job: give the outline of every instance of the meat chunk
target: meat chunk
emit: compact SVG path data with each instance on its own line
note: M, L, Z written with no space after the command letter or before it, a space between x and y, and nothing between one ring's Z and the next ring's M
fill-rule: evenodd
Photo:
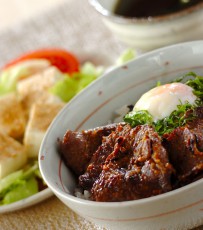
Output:
M177 128L170 133L163 136L163 142L169 154L170 162L174 167L176 171L176 182L174 187L179 187L185 185L194 181L202 175L203 175L203 116L203 108L199 106L195 111L196 118L191 121L187 122L186 126Z
M116 127L117 126L113 124L106 126L102 127L85 131L78 132L74 132L70 130L67 131L62 140L59 141L59 151L65 163L76 175L80 175L84 173L91 158L93 154L101 144L102 142L102 138L105 136L109 135Z
M157 133L148 125L139 126L135 128L131 128L128 124L124 126L118 126L114 132L104 138L101 145L94 154L89 165L84 175L80 176L79 181L80 186L86 189L91 187L92 199L96 201L118 201L133 200L160 194L171 190L171 184L170 180L173 169L169 162L167 153L162 145L161 140Z
M186 126L190 129L191 129L195 132L203 132L203 107L198 107L193 111L188 111L186 114L186 118L187 116L188 120L186 124ZM195 116L195 119L190 119L191 113L194 118Z
M91 189L91 188L96 180L99 176L102 171L103 167L104 164L106 159L111 153L113 151L116 140L115 139L115 134L114 132L109 136L103 137L101 144L100 144L95 152L92 156L91 161L90 161L84 174L79 177L79 184L82 188L87 190ZM116 128L117 131L123 127L118 125ZM126 127L125 125L125 127L124 130Z
M78 186L83 190L88 190L91 194L91 199L96 201L105 202L126 201L139 199L153 196L167 192L197 180L203 176L203 107L199 107L194 110L187 111L185 115L186 123L184 127L178 127L171 132L160 137L153 127L148 125L141 125L134 128L127 124L115 124L90 130L79 132L75 132L68 130L63 139L59 143L59 150L67 166L74 171L78 178Z

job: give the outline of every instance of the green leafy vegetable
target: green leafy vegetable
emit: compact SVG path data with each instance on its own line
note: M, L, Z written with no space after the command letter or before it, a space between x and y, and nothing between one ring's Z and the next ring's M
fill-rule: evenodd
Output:
M194 111L194 106L188 103L184 104L177 105L177 110L174 111L168 116L163 119L157 121L152 124L159 135L163 135L163 134L171 132L173 130L178 127L184 126L188 120L191 120L195 118L195 116L193 112L192 112L190 116L188 117L185 116L187 111L189 110Z
M125 115L124 120L125 122L130 123L131 126L134 127L138 125L148 124L152 124L153 120L152 116L151 115L148 111L144 110L139 110L141 111L132 111Z
M121 65L135 58L136 56L136 54L134 49L129 49L131 48L127 49L119 56L119 57L116 61L116 65Z
M172 82L182 82L191 87L192 89L193 87L193 91L194 95L195 95L201 100L203 100L203 78L202 76L198 76L197 74L193 72L190 72L177 79Z
M80 70L81 74L95 76L93 77L98 77L103 74L104 70L105 69L101 66L97 66L97 68L93 63L89 62L87 62L82 65Z
M10 174L4 178L0 180L0 205L10 204L10 203L23 199L32 195L38 192L39 192L37 178L41 178L37 161L27 165L25 169L22 169Z
M16 184L18 184L18 179L22 177L23 173L23 170L19 170L15 172L11 174L10 174L4 178L0 180L0 196L4 196L1 194L3 194L12 186Z
M28 197L32 195L33 195L38 192L38 184L37 180L33 177L32 177L27 180L24 181L24 183L22 183L15 187L16 188L12 190L5 194L4 198L3 196L2 204L9 204L17 201Z
M15 92L16 90L16 88L17 82L20 77L28 75L32 73L32 68L27 65L21 64L17 65L15 65L11 68L9 68L1 72L0 77L0 96L4 95L11 92Z
M67 76L64 76L64 79L57 82L54 86L49 89L49 92L53 94L58 96L60 98L65 102L67 102L76 95L76 94L78 87L78 83L76 79L75 78L71 78L68 74Z
M195 105L192 105L188 103L183 104L177 105L177 110L175 110L168 116L163 119L161 119L156 122L154 122L152 116L149 112L144 110L138 111L132 111L124 116L124 121L129 124L133 127L140 125L148 124L153 126L159 135L163 135L163 134L171 132L174 129L181 126L185 125L188 120L191 120L195 118L194 112L189 115L191 116L185 116L187 111L191 109L191 111L194 111Z
M105 69L101 66L96 66L90 62L86 62L81 66L80 71L71 75L66 74L62 80L57 82L54 86L50 88L49 92L61 98L64 102L68 102L70 100L78 93L82 90L92 82L102 75ZM116 61L116 66L123 64L132 59L135 58L135 50L131 49L126 49L120 56Z
M5 71L0 75L0 96L4 95L8 93L13 92L16 90L16 84L18 77L18 73L14 71L15 72Z
M153 126L159 135L163 135L163 134L171 132L173 130L178 127L184 126L188 120L191 120L195 118L194 109L198 106L202 106L203 98L203 77L199 76L192 72L190 72L179 78L173 81L174 82L183 82L187 85L193 88L193 93L197 96L197 100L196 100L194 105L192 105L188 103L182 104L181 102L178 106L177 104L177 109L174 111L168 116L155 122L154 122L152 117L151 114L150 115L148 111L132 111L124 116L124 121L128 123L133 127L137 126L138 125L149 124ZM191 110L190 116L186 115L187 110ZM158 86L162 83L158 82Z
M194 95L195 95L202 100L203 98L203 77L197 76L196 77L196 78L192 80L188 80L186 83L186 84L194 89L193 91Z
M51 87L49 91L53 94L56 95L61 98L64 102L68 102L70 100L78 93L97 78L99 76L103 73L103 68L101 67L95 67L92 63L86 62L81 68L80 72L74 73L70 76L71 75L66 74L62 80L57 82L53 87Z

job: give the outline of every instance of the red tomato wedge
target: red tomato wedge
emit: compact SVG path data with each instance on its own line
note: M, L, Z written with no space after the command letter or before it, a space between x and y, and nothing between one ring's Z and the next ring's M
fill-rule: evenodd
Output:
M3 69L5 69L9 67L22 61L28 60L31 59L45 59L49 60L52 65L55 66L64 73L69 73L78 72L79 70L79 62L77 58L71 53L65 50L57 48L44 48L46 49L41 49L30 52L25 54L10 62L3 67Z

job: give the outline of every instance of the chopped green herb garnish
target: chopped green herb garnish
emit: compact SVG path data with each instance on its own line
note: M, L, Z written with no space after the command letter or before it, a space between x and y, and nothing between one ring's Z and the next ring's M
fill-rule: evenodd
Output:
M186 111L190 110L194 111L195 106L197 105L192 105L188 103L184 104L181 104L177 106L177 110L175 110L168 116L155 122L154 122L152 117L150 113L149 112L144 110L138 111L133 111L125 115L124 120L127 124L128 123L133 127L140 125L148 124L153 126L159 135L163 135L163 134L171 132L174 129L181 126L185 125L188 120L191 120L195 118L195 116L193 112L192 111L190 115L191 116L186 116Z
M132 111L125 115L124 120L124 121L128 123L133 127L137 126L138 125L148 124L152 124L153 119L151 115L148 111L144 110L139 110L141 111Z
M193 72L190 72L186 74L172 82L182 82L191 87L192 89L193 87L193 91L194 95L196 95L199 99L203 100L203 77L201 76L199 76Z
M189 104L188 102L184 104L180 103L181 104L177 105L177 109L175 110L168 116L155 122L152 116L148 111L144 110L136 111L132 111L125 115L124 120L125 122L130 124L133 128L134 127L138 125L149 124L153 126L159 135L164 135L162 134L168 133L175 129L175 128L183 126L187 123L187 121L191 120L195 118L194 109L199 106L202 106L203 98L203 77L199 76L192 72L190 72L180 78L179 78L172 82L184 82L185 80L185 84L193 88L193 93L197 96L197 100L196 100L194 105ZM191 110L191 113L186 116L186 112L188 111ZM157 84L158 86L162 83L158 82Z
M189 115L191 116L186 116L186 112L189 110L195 111L194 110L195 106L192 105L188 103L184 104L177 105L177 110L174 111L168 116L163 119L158 120L158 121L153 123L153 125L155 128L155 129L159 135L163 135L163 134L171 132L173 130L178 127L184 126L188 120L191 120L195 118L195 116L193 112Z

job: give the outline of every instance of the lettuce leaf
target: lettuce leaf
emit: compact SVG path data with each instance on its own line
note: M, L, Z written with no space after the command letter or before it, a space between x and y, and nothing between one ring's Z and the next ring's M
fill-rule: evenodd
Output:
M95 67L92 63L88 62L87 62L82 66L81 67L80 72L73 73L71 76L67 74L64 74L64 78L56 83L54 86L49 89L49 92L57 96L62 99L65 103L66 102L70 101L74 96L95 80L100 76L101 76L104 70L102 67Z
M64 79L58 82L52 87L50 88L49 92L57 96L62 99L65 103L66 102L70 101L73 97L87 86L99 77L106 71L104 67L100 66L96 66L92 63L90 62L86 62L81 66L80 71L71 75L71 76L67 74L64 75ZM129 48L124 51L116 61L115 65L112 68L125 63L131 60L136 57L136 54L134 49Z
M0 197L3 196L4 193L6 193L6 191L10 190L8 189L15 185L17 184L18 185L20 177L21 179L23 175L23 170L19 170L15 172L10 174L2 179L0 181Z
M4 70L0 73L0 96L11 92L15 92L18 80L21 79L22 79L41 71L49 66L50 66L50 64L48 60L42 59L34 59L30 60L27 60L17 63L14 65Z
M29 164L23 169L22 169L10 174L4 178L0 180L0 205L2 205L9 204L18 200L20 200L30 196L38 192L39 192L37 178L41 178L37 161L36 161Z
M19 73L15 71L5 71L1 73L0 78L0 96L3 95L8 94L6 93L14 92L16 89L17 80L19 75Z
M27 180L24 181L24 183L22 183L15 187L15 189L11 190L7 193L6 193L1 202L3 205L8 204L21 200L37 193L38 191L38 183L35 177L32 177Z
M116 61L116 65L121 65L135 58L136 58L136 53L134 49L130 48L127 49L120 55Z

